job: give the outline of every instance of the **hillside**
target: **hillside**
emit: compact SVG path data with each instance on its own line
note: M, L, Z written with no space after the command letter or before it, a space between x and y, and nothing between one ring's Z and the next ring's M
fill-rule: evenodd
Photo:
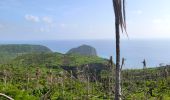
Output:
M114 86L115 82L114 77L114 72L111 70L104 70L99 73L101 77L98 79L94 71L88 73L88 67L86 72L82 74L81 70L77 72L78 77L73 77L74 73L70 72L70 73L62 69L58 68L51 68L35 66L24 66L26 67L10 64L7 65L0 65L0 91L5 94L17 100L38 100L41 98L47 98L43 100L47 100L48 97L52 100L73 100L71 99L80 100L114 100ZM145 71L141 69L133 70L123 70L122 88L123 94L123 100L170 100L170 74L164 74L165 68L170 73L170 66L165 67L153 68L146 69ZM1 97L0 97L1 100L7 100ZM57 55L63 55L61 54L54 54ZM23 58L24 56L20 57ZM16 59L19 60L19 58Z
M32 65L45 66L46 64L56 66L80 66L85 64L96 63L106 63L106 60L102 58L95 56L85 56L77 54L63 54L59 53L55 52L57 53L30 53L19 56L15 58L12 62L13 63L23 65Z
M11 60L20 55L34 52L40 52L38 53L43 52L52 52L50 49L44 46L40 45L36 45L22 44L9 44L5 45L0 45L0 63L5 63Z
M49 99L54 100L73 100L71 99L80 100L113 100L115 91L114 92L115 76L115 65L111 66L107 60L96 56L90 56L78 54L72 53L74 54L63 54L55 52L55 53L47 50L47 52L40 51L38 50L34 52L30 50L31 52L25 50L25 53L21 50L22 53L17 52L13 53L8 51L6 54L15 54L11 57L17 56L12 59L5 64L0 63L0 91L5 94L17 100L36 100L41 99L45 100ZM155 68L137 69L130 69L122 70L122 88L123 94L122 96L123 100L158 100L170 100L170 66L166 65L168 66L163 66ZM0 96L0 99L5 100L4 98Z
M74 48L70 49L67 53L68 54L77 54L89 56L97 56L97 52L95 48L91 46L87 45L81 45L81 46Z
M8 44L6 45L0 45L0 52L1 52L5 53L3 52L8 53L24 53L39 52L52 52L50 49L44 46L40 45L36 45L22 44Z

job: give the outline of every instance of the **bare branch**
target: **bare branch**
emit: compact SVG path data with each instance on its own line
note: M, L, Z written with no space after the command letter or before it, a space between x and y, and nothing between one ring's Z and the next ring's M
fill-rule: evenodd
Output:
M14 100L14 99L2 93L0 93L0 96L3 96L9 99L10 100Z

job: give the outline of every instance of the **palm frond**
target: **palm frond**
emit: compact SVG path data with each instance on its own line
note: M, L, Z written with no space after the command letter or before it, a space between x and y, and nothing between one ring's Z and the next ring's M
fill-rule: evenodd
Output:
M120 29L122 30L122 34L125 30L127 37L128 35L126 29L126 17L125 4L126 1L124 0L113 0L113 4L115 15L115 22L118 21Z

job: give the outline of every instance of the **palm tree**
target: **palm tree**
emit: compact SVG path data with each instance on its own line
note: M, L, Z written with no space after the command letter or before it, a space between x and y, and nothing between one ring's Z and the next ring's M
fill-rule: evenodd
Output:
M116 73L115 77L116 75L115 80L116 80L115 87L115 100L121 100L121 79L120 75L121 76L120 61L120 29L121 29L123 33L124 29L126 33L126 24L125 9L125 0L112 0L114 10L115 18L115 30L116 34L115 32L116 38Z

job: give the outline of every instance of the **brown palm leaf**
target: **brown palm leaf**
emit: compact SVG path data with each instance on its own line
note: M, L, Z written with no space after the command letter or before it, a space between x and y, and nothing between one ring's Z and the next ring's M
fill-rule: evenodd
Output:
M126 29L126 17L125 4L125 0L113 0L113 4L115 15L115 23L117 20L122 31L122 34L124 30L125 31L128 37L128 35Z

